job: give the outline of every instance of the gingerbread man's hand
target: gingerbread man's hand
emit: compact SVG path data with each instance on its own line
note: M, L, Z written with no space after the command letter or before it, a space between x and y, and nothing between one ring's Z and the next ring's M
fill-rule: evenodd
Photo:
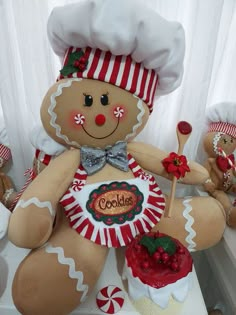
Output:
M213 184L213 182L210 178L208 179L207 179L203 185L203 186L205 190L206 191L210 194L212 195L215 190L216 190L216 186L214 182Z
M6 207L10 209L10 207L16 196L16 192L13 186L13 184L10 178L10 177L3 173L0 173L0 183L1 187L0 188L2 191L1 199L0 200Z

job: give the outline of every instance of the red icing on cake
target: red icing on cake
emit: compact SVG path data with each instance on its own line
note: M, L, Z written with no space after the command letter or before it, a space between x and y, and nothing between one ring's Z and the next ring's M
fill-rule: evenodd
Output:
M158 248L154 253L150 254L146 246L140 244L141 240L144 235L138 235L134 240L126 249L126 260L128 267L130 267L132 271L132 275L139 278L141 282L155 288L160 288L175 282L180 279L186 277L188 273L192 271L192 258L187 248L182 245L178 240L161 233L150 232L145 235L152 239L160 238L164 237L168 237L173 244L174 242L175 249L174 253L168 254L163 255L161 248ZM158 252L160 254L155 254Z

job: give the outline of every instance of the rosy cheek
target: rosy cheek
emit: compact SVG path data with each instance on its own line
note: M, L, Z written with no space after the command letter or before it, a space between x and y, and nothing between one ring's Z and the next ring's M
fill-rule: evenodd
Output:
M69 119L69 123L71 127L78 127L82 126L85 122L85 116L83 114L76 112L78 111L74 111L70 113Z
M120 119L124 118L124 117L126 114L126 112L123 106L119 105L120 106L115 106L113 109L113 113L114 117Z

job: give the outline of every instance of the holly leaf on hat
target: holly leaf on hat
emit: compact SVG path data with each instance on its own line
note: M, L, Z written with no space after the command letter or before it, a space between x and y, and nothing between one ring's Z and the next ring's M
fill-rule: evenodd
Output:
M81 49L80 51L76 51L70 54L69 57L68 61L68 65L73 65L74 61L78 60L85 55L84 54L84 53Z
M67 76L70 74L77 72L82 72L87 68L88 60L84 57L84 53L81 49L80 51L76 51L70 54L69 54L67 63L60 71L60 72L63 76Z
M68 75L78 71L78 68L77 68L73 66L64 66L60 71L60 73L64 76L68 76Z

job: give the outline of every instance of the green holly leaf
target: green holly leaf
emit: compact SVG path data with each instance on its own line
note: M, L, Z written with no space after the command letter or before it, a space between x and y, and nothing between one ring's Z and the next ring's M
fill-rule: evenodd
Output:
M79 60L83 55L84 57L84 53L81 49L81 51L76 51L70 54L69 57L68 61L68 65L73 65L73 63L77 60Z
M150 255L153 255L155 252L157 248L154 241L155 241L155 239L146 235L145 235L141 238L140 243L140 244L146 247Z
M76 67L69 65L65 66L64 65L63 69L60 70L60 72L63 76L67 76L72 73L77 72L78 70Z
M156 248L160 247L159 246L163 247L164 251L168 253L169 255L173 255L176 251L176 246L175 242L170 238L172 237L167 236L164 236L154 239Z
M176 245L174 241L168 236L163 236L156 238L145 235L140 239L140 244L146 247L150 255L153 255L156 251L158 247L162 247L164 250L166 252L170 255L174 254L176 251Z

